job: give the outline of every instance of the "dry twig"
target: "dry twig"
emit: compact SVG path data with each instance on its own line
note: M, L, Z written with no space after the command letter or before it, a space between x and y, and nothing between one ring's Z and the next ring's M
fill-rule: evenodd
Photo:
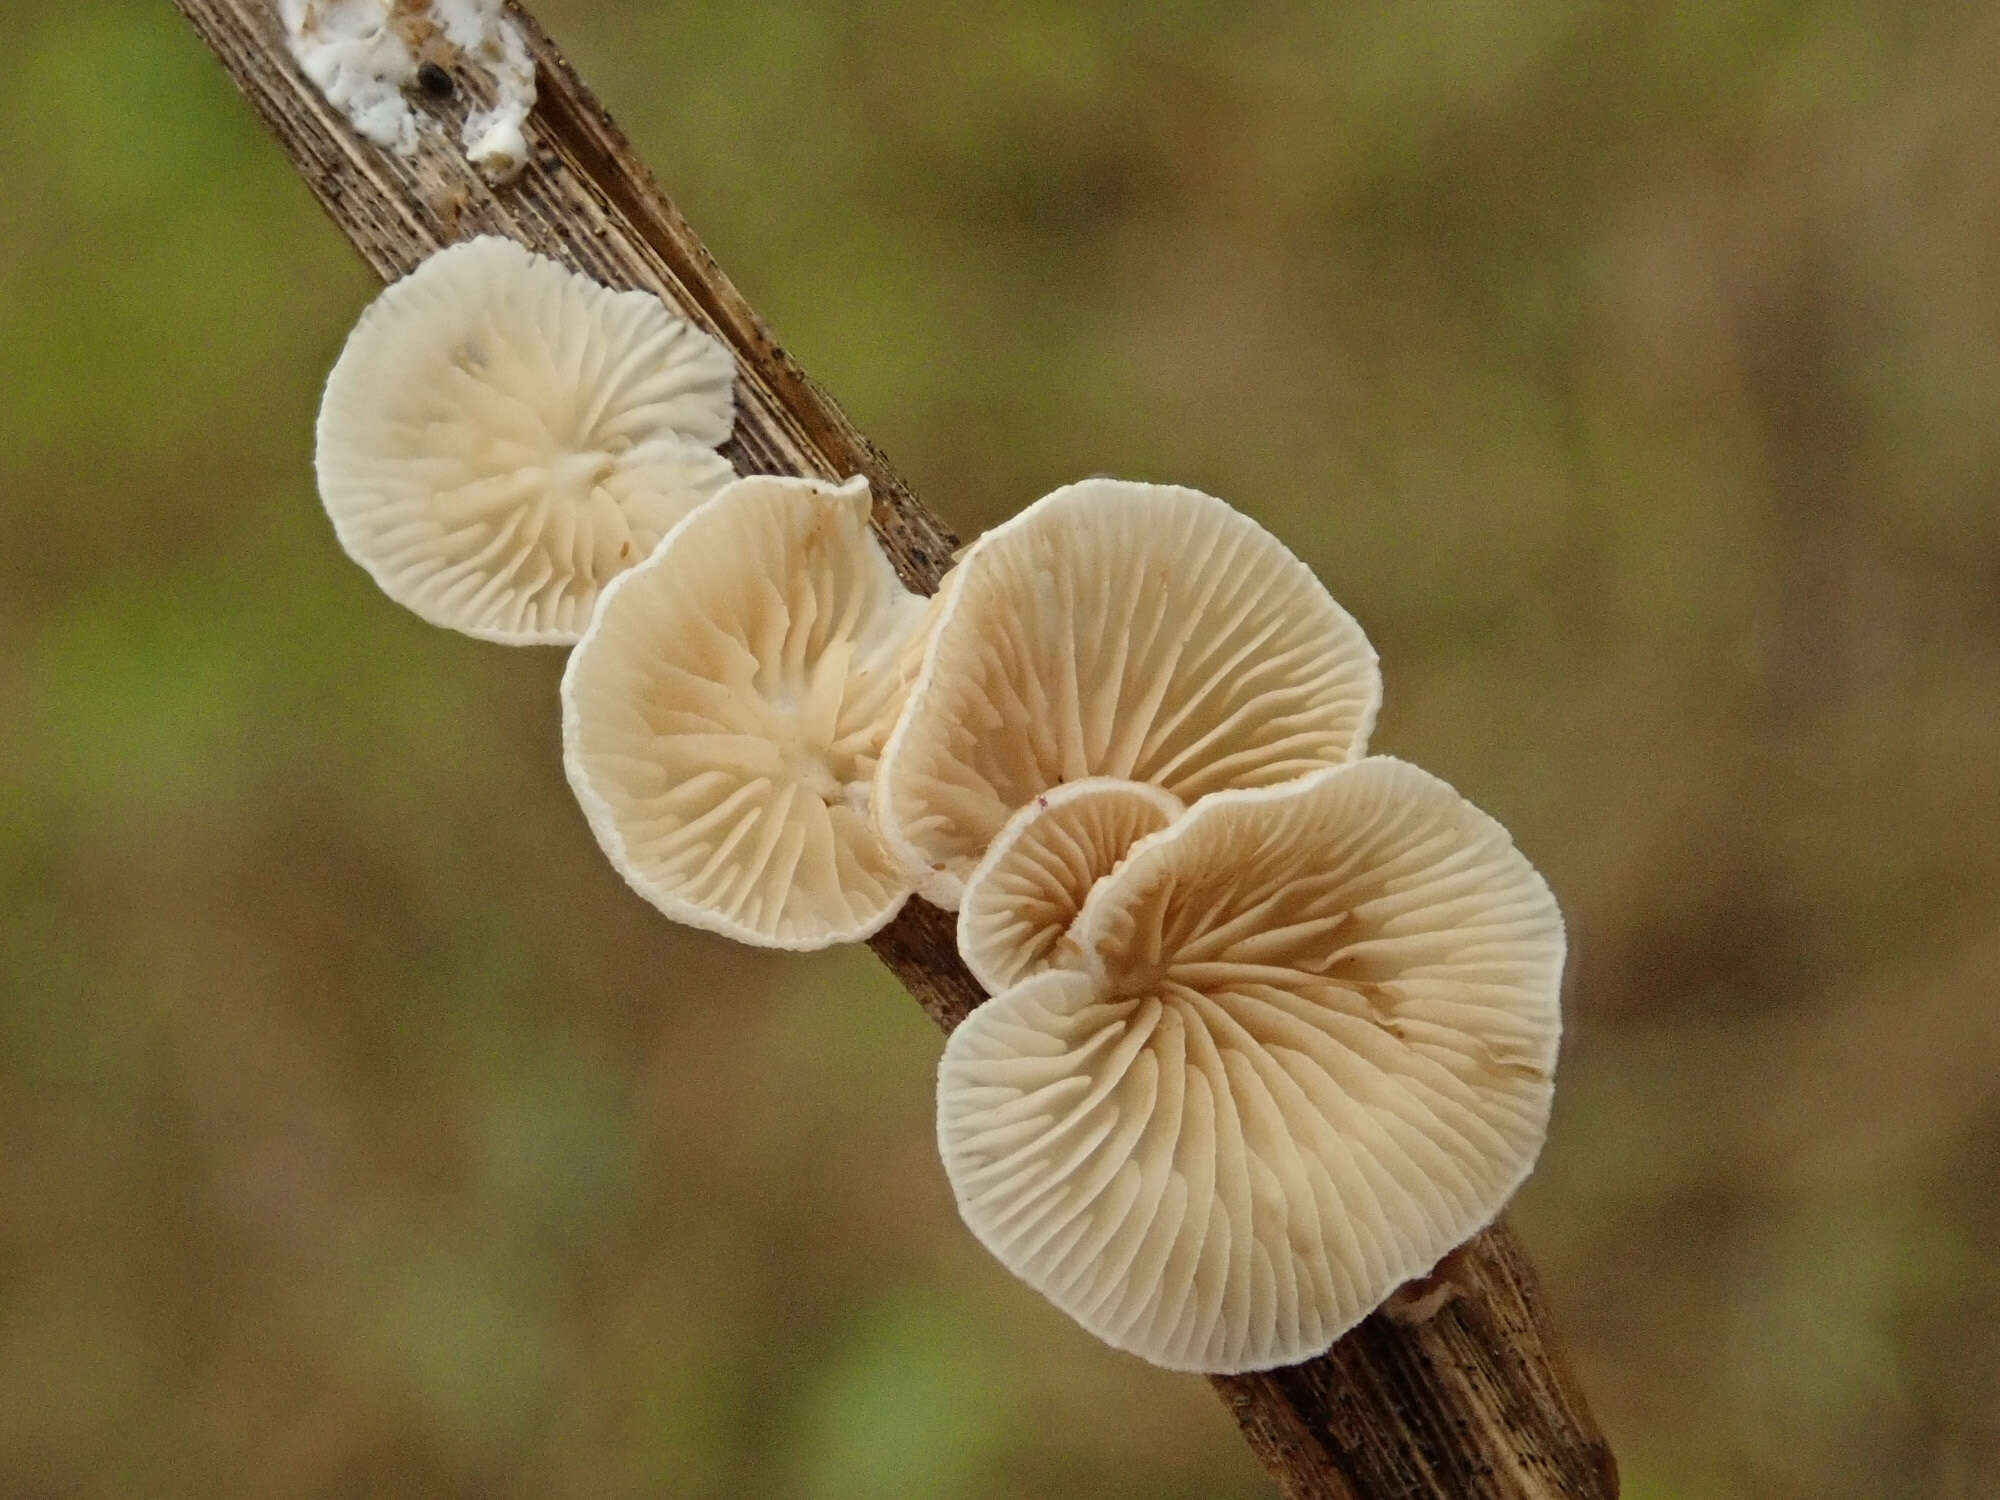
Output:
M536 60L540 98L528 126L533 159L524 175L504 188L489 188L458 151L458 130L478 85L423 90L420 103L443 128L424 131L416 155L401 158L361 140L292 65L273 0L174 0L235 80L336 223L384 280L395 279L442 246L481 232L507 235L614 286L651 289L722 339L739 357L739 423L726 453L740 471L870 478L877 500L874 523L901 574L925 593L934 589L957 542L946 526L918 504L886 461L783 350L715 264L602 109L531 17L514 12ZM1505 1224L1486 1230L1452 1258L1456 1294L1432 1318L1410 1325L1378 1312L1324 1356L1294 1368L1212 1380L1260 1459L1294 1500L1403 1500L1419 1496L1615 1500L1616 1468L1553 1339L1533 1271ZM917 902L871 946L936 1022L948 1031L985 997L957 958L951 920Z

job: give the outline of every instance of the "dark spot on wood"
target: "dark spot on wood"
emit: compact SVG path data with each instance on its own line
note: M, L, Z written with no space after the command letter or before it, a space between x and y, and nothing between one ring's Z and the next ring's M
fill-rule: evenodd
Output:
M435 99L449 99L455 91L455 84L450 74L440 65L431 61L423 61L417 71L417 81L424 93Z

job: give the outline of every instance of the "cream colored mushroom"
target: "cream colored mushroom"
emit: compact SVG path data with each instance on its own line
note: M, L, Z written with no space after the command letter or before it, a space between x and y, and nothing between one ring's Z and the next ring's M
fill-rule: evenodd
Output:
M1096 881L1110 873L1139 839L1167 827L1184 809L1177 798L1155 786L1110 778L1089 778L1040 793L1009 820L965 883L957 930L958 950L976 979L993 994L1043 969L1062 956L1065 937Z
M1563 927L1550 891L1501 827L1436 778L1399 761L1375 757L1276 788L1216 794L1140 845L1093 891L1071 933L1082 961L1032 977L980 1007L951 1037L939 1072L939 1140L965 1222L1008 1267L1103 1340L1167 1367L1224 1373L1288 1364L1320 1353L1401 1284L1421 1274L1495 1217L1532 1165L1545 1133L1559 1033Z
M569 779L604 850L628 883L670 917L746 942L798 950L865 938L891 919L911 891L911 880L876 835L868 802L877 755L903 697L901 665L926 617L926 600L905 590L869 530L869 486L757 476L736 481L682 522L645 561L612 582L562 681L565 764Z
M581 634L602 585L650 552L673 525L735 476L717 451L734 424L733 361L726 349L646 292L611 290L502 238L482 237L441 251L383 293L364 313L329 376L318 420L316 466L321 495L343 546L390 596L432 622L486 639L516 644L573 642Z
M1274 537L1212 496L1176 487L1091 479L1054 492L973 543L959 564L904 717L884 753L876 804L885 839L919 874L926 899L956 910L968 875L1012 814L1052 787L1098 775L1151 783L1188 805L1219 789L1274 785L1362 754L1381 696L1375 654L1357 624Z

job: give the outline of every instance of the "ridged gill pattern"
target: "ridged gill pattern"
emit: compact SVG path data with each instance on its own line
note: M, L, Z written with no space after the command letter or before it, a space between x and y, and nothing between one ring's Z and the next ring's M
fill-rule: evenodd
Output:
M1402 1282L1420 1275L1495 1216L1532 1165L1545 1131L1558 1036L1563 925L1546 886L1499 826L1434 777L1398 761L1378 757L1316 774L1288 787L1216 795L1137 847L1092 893L1072 930L1078 964L1029 978L977 1009L950 1039L939 1077L939 1141L966 1223L1015 1272L1104 1340L1167 1367L1225 1373L1291 1363L1321 1352Z
M955 909L966 877L1012 815L1050 787L1104 775L1158 785L1186 804L1221 789L1274 785L1360 754L1381 697L1375 653L1354 621L1276 538L1219 500L1191 489L1094 479L1056 491L978 540L965 554L905 717L885 755L879 805L886 838L913 867L933 875L925 894Z
M877 757L904 693L904 658L926 617L926 601L904 590L868 527L868 487L761 476L736 481L677 527L650 558L612 583L563 680L565 763L574 788L606 853L632 886L671 917L759 945L810 949L868 936L895 914L912 885L876 835L868 801Z
M316 463L321 494L343 546L391 596L433 622L484 638L519 643L575 641L603 585L650 553L669 529L735 475L714 447L727 439L734 419L734 362L726 349L647 293L613 291L502 238L484 237L442 251L382 294L362 316L329 378L319 416Z
M973 974L989 992L997 992L1046 967L1065 951L1068 932L1095 883L1113 870L1138 840L1165 828L1184 810L1176 797L1151 785L1108 778L1091 778L1042 793L1012 817L966 882L958 923L958 949Z

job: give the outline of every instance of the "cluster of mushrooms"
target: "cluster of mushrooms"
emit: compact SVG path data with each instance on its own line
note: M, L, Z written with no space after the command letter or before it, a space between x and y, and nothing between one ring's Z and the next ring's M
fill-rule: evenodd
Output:
M1096 479L1059 489L972 543L929 600L905 589L871 532L868 484L736 475L718 450L734 424L732 356L648 293L612 291L500 238L447 249L385 292L361 319L329 379L317 432L319 487L342 543L391 596L436 623L496 641L574 643L561 688L565 768L598 841L630 886L672 918L748 943L803 950L868 938L914 894L956 913L963 960L992 996L949 1039L938 1076L938 1144L965 1223L1004 1264L1104 1341L1168 1368L1225 1373L1310 1358L1493 1219L1530 1169L1546 1130L1558 1036L1564 928L1548 888L1502 827L1427 772L1365 751L1382 693L1375 653L1356 623L1278 540L1218 500L1188 489Z

